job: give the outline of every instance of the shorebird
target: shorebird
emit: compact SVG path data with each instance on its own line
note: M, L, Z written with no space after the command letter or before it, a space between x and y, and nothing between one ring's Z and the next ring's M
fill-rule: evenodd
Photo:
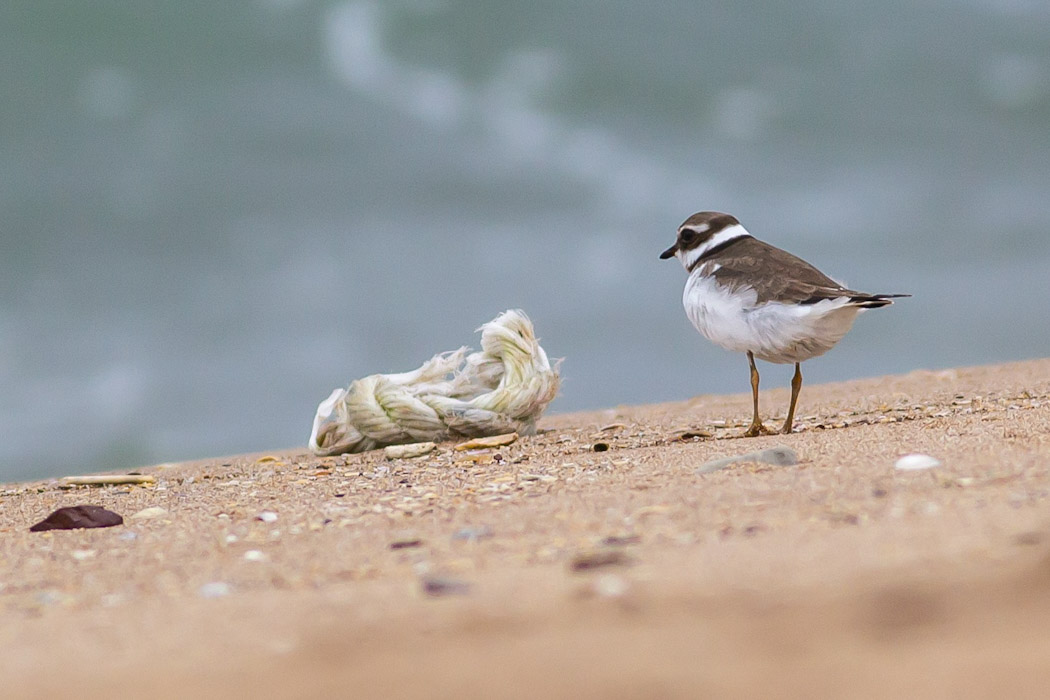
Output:
M679 227L675 243L660 255L661 260L677 257L689 274L682 297L687 316L700 333L715 344L732 351L747 353L753 398L753 420L744 435L750 437L770 432L759 419L759 375L754 358L774 363L795 365L788 412L781 433L791 433L797 401L802 383L801 362L823 354L843 338L862 310L890 305L893 298L911 296L906 294L869 294L845 288L802 259L751 236L733 215L708 211L693 214Z

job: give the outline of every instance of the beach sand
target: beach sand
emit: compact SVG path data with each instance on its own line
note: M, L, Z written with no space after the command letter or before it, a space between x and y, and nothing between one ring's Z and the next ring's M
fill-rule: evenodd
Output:
M382 452L317 459L301 449L145 468L156 484L68 488L53 480L0 487L0 668L5 698L339 698L441 698L1046 697L1050 696L1050 359L803 387L796 434L735 439L751 417L748 394L544 418L541 434L490 451L456 452L449 443L418 459L387 461ZM101 505L126 517L124 526L39 533L27 529L60 506ZM698 476L705 460L786 444L800 455L797 467L747 463ZM908 452L934 455L944 466L922 471L895 471L895 460ZM762 391L768 425L786 410L787 388ZM128 518L151 506L164 509L156 518ZM687 430L711 437L678 437Z

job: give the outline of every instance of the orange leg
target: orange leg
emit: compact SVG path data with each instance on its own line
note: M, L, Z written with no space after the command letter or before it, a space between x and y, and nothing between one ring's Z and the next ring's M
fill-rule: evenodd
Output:
M794 415L797 401L800 391L802 383L802 375L800 369L800 363L795 363L795 371L791 383L792 390L788 414L781 432L788 435L792 432Z
M744 437L754 437L768 432L759 417L759 374L755 364L753 353L750 351L747 352L750 368L750 376L753 398L753 419L750 425L744 434Z

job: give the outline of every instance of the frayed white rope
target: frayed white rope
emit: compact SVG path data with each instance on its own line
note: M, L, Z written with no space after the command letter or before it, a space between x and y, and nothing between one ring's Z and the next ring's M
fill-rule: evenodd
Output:
M470 353L467 347L435 356L413 372L372 375L352 382L347 389L337 389L318 406L308 447L318 455L365 451L389 445L463 437L479 437L511 432L533 434L538 418L557 393L561 381L556 364L553 368L535 335L530 319L520 310L508 310L482 326L481 351Z

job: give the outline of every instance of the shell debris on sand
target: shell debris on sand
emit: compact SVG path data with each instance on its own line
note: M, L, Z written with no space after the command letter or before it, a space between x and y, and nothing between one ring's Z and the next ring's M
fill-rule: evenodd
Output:
M436 449L436 444L433 442L420 442L401 445L392 445L384 448L384 455L388 460L417 458L428 454Z
M156 480L154 476L138 474L122 474L118 475L99 475L69 476L59 479L60 485L94 485L92 486L133 484L139 485L144 484L153 484Z
M931 456L923 454L910 454L902 457L897 460L894 465L896 470L905 471L916 471L940 467L944 464L939 460Z
M153 506L141 510L133 514L128 517L129 520L148 519L153 519L168 516L168 511L161 507L157 506Z
M228 596L232 592L232 588L228 583L222 582L211 582L203 585L198 589L198 595L203 598L210 599L218 598Z
M516 432L509 433L486 437L476 438L472 439L456 444L454 448L457 451L463 451L479 449L488 449L512 444L519 439L519 434Z

